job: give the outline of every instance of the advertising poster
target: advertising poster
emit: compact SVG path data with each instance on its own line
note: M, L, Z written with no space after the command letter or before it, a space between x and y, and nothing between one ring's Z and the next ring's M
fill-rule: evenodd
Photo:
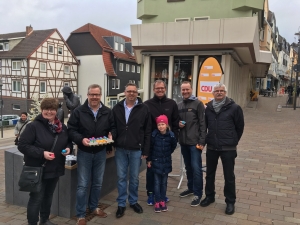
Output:
M205 59L200 68L198 76L197 89L197 95L198 99L202 101L204 104L212 100L213 98L212 92L213 90L213 86L219 83L223 74L223 71L221 66L217 59L213 57L207 57L209 58Z

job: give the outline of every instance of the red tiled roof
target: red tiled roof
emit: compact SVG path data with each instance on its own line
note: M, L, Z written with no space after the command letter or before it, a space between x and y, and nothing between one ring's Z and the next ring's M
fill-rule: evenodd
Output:
M90 33L101 47L102 47L103 51L103 59L107 74L111 76L116 76L111 60L110 55L110 51L114 56L115 58L122 59L128 61L135 62L135 57L130 54L126 49L125 53L119 52L114 50L106 41L103 37L115 36L122 37L125 41L126 42L131 42L131 38L128 37L109 30L102 28L92 24L89 23L73 31L72 33Z

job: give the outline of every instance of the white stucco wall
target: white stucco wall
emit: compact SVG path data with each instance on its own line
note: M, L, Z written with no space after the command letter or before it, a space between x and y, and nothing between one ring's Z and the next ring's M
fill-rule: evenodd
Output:
M106 87L104 87L104 74L106 71L104 66L103 59L102 55L94 55L90 56L77 56L77 60L78 58L80 60L80 64L78 68L78 95L81 95L81 99L82 103L86 100L87 96L87 90L89 85L94 84L99 84L102 88L102 96L101 101L105 102L104 101L106 96L105 94L106 92Z

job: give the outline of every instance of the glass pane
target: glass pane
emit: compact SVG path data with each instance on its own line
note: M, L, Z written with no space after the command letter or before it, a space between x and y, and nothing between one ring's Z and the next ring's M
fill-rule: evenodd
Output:
M21 91L21 82L19 81L17 81L17 91Z
M193 61L193 57L174 57L174 65L173 84L173 88L172 99L176 101L176 102L180 102L182 99L181 90L180 86L183 81L188 81L192 82L192 75Z
M152 58L151 59L151 73L150 71L151 77L151 81L150 94L150 98L153 97L154 93L153 92L153 85L156 80L162 80L166 82L166 85L168 85L168 77L169 57L154 57ZM167 94L167 89L166 92Z

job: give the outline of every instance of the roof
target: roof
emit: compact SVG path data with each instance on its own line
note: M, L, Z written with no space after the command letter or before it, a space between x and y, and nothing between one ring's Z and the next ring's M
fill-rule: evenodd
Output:
M26 31L24 37L24 39L11 50L10 51L6 51L0 52L0 58L25 58L29 57L43 42L57 29L50 29L48 30L34 30L29 36L25 37L26 35ZM21 32L17 34L24 33L25 32ZM16 34L18 33L13 33ZM0 37L2 36L1 34Z
M5 40L13 38L25 37L26 36L26 32L16 32L16 33L0 34L0 40L3 40L1 39Z
M71 34L80 33L90 33L100 46L102 47L103 51L103 59L106 72L109 76L116 76L111 60L110 53L112 53L115 58L121 59L132 62L136 62L135 57L128 52L125 47L125 53L119 52L114 50L107 42L104 38L105 37L115 36L122 37L125 41L126 42L131 42L131 38L112 31L99 27L90 23L89 23L71 32Z

